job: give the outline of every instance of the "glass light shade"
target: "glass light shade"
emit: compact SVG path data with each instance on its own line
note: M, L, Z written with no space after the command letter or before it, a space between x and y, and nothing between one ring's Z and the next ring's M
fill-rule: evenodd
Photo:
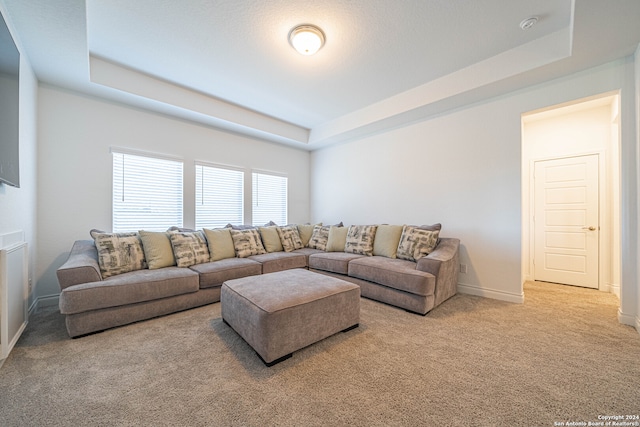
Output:
M323 46L325 41L323 32L317 27L309 25L302 25L292 29L289 35L289 42L300 54L307 55L313 55Z

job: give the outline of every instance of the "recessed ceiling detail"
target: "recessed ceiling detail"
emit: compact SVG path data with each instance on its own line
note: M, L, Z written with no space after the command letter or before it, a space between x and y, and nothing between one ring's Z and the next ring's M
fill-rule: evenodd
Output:
M369 2L297 0L241 0L212 2L208 0L135 0L83 1L73 0L0 0L18 35L20 45L40 82L211 126L304 149L312 149L401 126L477 102L633 55L640 42L640 1L620 0L614 8L599 0L485 0L477 2L426 0L373 0ZM329 40L319 54L305 57L283 47L291 30L303 22L314 22ZM518 25L524 17L539 17L535 27L524 32Z

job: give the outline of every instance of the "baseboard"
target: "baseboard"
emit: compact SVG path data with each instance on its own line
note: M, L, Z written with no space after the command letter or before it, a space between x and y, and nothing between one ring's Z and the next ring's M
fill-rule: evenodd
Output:
M638 317L636 316L623 313L619 307L618 310L618 319L619 323L627 325L634 327L640 331L639 326L640 328L640 325Z
M620 298L620 285L615 283L612 283L610 286L610 292Z
M482 288L477 286L458 283L457 288L458 292L473 295L510 302L515 303L524 303L524 292L519 293L519 294L492 289Z
M53 295L48 295L35 298L29 309L29 315L36 313L39 309L43 307L58 306L59 304L59 294L51 294Z

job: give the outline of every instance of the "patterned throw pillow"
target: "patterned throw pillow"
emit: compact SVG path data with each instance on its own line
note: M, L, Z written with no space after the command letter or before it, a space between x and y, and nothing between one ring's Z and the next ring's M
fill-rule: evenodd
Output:
M98 261L102 276L104 278L132 271L143 269L147 267L143 249L138 233L133 232L127 233L108 233L92 232L97 250L98 254Z
M437 244L439 231L427 230L413 226L404 226L397 251L397 258L416 262L420 258L426 256L434 250Z
M351 225L348 230L346 240L344 252L372 256L373 254L373 247L377 226L375 225L359 225L361 226Z
M175 232L170 234L171 243L176 261L177 267L188 267L192 265L204 263L210 261L210 255L206 239L202 231L197 231L195 232Z
M325 226L315 225L313 231L312 235L309 241L308 246L310 248L321 250L326 250L327 243L329 234L330 226Z
M234 245L237 257L244 258L254 255L258 255L266 253L266 251L262 243L260 235L257 229L236 230L232 229L230 230Z
M277 229L280 239L282 246L286 252L290 252L294 250L304 248L297 226L293 225L288 226L278 227Z

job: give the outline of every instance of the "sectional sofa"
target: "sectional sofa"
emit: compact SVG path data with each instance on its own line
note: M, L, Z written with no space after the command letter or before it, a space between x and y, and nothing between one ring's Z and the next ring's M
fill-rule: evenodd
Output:
M56 272L61 290L59 304L61 313L65 315L68 334L74 337L220 301L221 285L226 281L248 276L298 268L337 277L359 285L362 296L424 315L456 293L458 273L459 239L439 237L440 226L374 225L345 227L316 224L260 227L229 226L221 229L187 230L171 229L166 232L110 233L92 231L93 240L79 240L74 243L67 260Z

